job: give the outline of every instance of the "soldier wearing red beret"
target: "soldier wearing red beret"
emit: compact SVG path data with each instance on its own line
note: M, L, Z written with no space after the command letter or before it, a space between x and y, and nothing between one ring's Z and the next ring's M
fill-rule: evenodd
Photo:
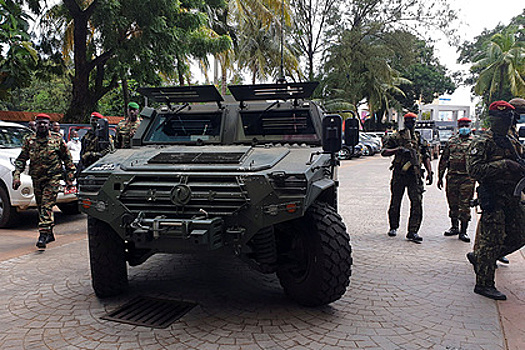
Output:
M467 151L473 139L471 132L471 120L466 117L458 119L458 133L450 138L447 142L439 161L438 170L438 178L437 187L441 190L443 186L443 178L446 171L446 186L445 188L447 200L449 207L449 215L451 222L451 228L444 233L445 236L453 236L457 235L460 240L464 242L470 242L470 238L467 233L468 224L471 219L471 214L470 201L473 197L475 188L475 181L468 174L466 164Z
M13 172L13 178L12 187L16 190L21 184L20 179L20 175L24 170L26 166L26 162L30 160L29 169L29 174L32 178L35 197L37 203L39 214L39 236L36 246L41 249L46 248L46 244L56 240L53 233L54 221L53 209L60 187L60 181L63 177L63 168L66 172L66 184L71 187L74 177L75 167L72 160L71 155L61 135L50 131L50 117L45 114L38 114L35 119L36 127L36 133L31 135L26 138L20 154L15 161L15 169Z
M410 214L406 239L419 244L423 239L418 233L422 220L422 195L424 191L424 185L422 180L423 174L421 167L423 164L427 171L427 183L429 186L432 182L433 173L431 169L429 148L427 143L415 129L415 123L417 115L410 112L404 115L404 129L394 133L386 139L381 152L381 156L390 156L394 155L391 168L393 171L391 183L391 199L388 213L390 229L387 234L391 237L396 236L400 218L400 209L405 190L407 190L410 201Z
M522 198L514 195L516 185L525 175L525 166L522 158L525 152L522 145L509 134L514 118L515 107L505 101L495 101L489 107L489 121L491 126L487 133L473 141L468 151L467 160L467 169L471 177L479 182L478 193L482 213L474 251L467 254L467 259L473 264L476 275L476 284L474 292L495 300L505 300L506 296L495 288L494 279L496 260L509 254L519 249L525 245L525 208L520 202Z

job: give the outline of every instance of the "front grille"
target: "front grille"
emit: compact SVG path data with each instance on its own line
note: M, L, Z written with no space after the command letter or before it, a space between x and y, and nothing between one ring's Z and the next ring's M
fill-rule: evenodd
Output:
M198 153L194 152L190 153L169 153L165 152L157 155L149 160L148 163L153 164L239 164L241 159L245 153L243 152L221 153Z
M105 176L103 177L91 175L86 175L88 176L78 178L79 192L82 193L97 194L100 190L106 181L107 181L108 177Z
M158 176L154 177L136 176L126 185L119 198L123 205L127 207L133 213L144 212L146 218L154 218L160 215L164 215L168 218L185 218L202 217L206 212L210 217L223 216L230 216L245 206L248 201L247 194L244 184L238 177L234 176L182 175L184 176ZM172 199L179 186L187 186L191 191L189 198L183 205Z

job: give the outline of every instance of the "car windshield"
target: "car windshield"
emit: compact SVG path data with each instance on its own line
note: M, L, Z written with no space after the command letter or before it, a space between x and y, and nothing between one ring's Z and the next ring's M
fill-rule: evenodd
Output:
M422 137L427 141L432 141L432 130L430 129L417 129L419 130Z
M440 140L448 140L453 134L453 130L440 130L439 133Z
M8 126L6 127L0 127L0 148L21 148L27 135L31 133L29 129L18 127L14 127Z
M159 115L151 126L144 140L146 142L164 142L168 143L207 141L220 141L220 132L222 116L222 112L216 112L212 113L178 114L167 114Z

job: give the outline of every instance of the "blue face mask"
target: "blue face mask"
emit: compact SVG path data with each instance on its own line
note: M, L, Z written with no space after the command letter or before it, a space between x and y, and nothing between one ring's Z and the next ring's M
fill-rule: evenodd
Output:
M78 141L79 139L79 137L73 137L73 140Z
M464 127L459 129L459 134L465 136L470 134L471 130L471 129L467 127Z

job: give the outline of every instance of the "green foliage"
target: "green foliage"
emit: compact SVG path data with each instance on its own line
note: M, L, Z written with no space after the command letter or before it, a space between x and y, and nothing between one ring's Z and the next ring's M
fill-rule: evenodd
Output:
M20 5L16 2L9 0L0 0L0 99L4 99L8 98L11 91L29 85L32 70L36 65L38 61L38 56L36 51L30 41L28 20L30 19L23 11Z
M492 29L486 29L471 42L464 42L460 50L458 62L466 64L471 63L470 75L464 78L464 82L473 86L472 91L483 98L482 113L486 113L488 105L494 100L508 100L514 97L525 97L525 9L522 14L513 18L508 25L499 25Z

